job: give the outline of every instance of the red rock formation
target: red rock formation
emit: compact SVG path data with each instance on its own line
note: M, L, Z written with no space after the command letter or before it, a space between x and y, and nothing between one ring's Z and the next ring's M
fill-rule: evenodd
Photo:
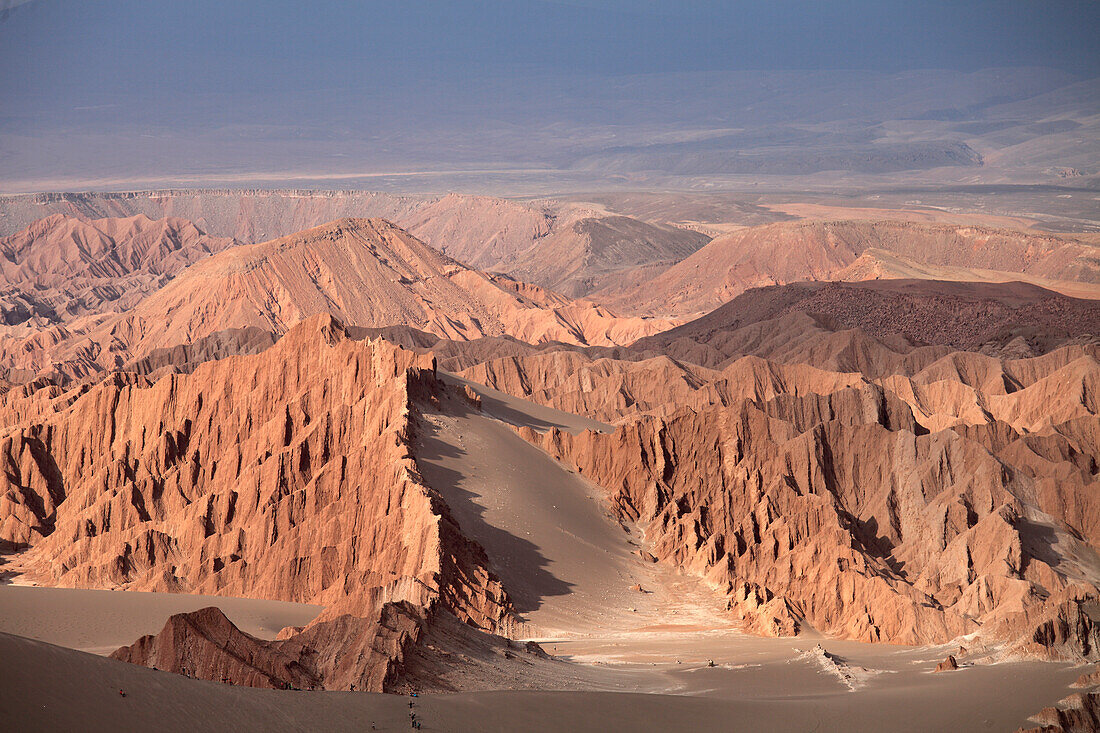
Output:
M1100 730L1100 693L1076 693L1060 701L1058 705L1045 708L1030 718L1041 725L1035 727L1018 729L1017 733L1095 733Z
M366 327L408 325L455 339L508 335L532 342L557 341L575 344L621 344L666 328L673 322L660 319L622 318L593 303L572 301L564 296L502 276L484 274L461 265L382 219L345 219L270 242L235 247L198 263L124 313L87 320L63 330L12 335L0 364L17 374L35 375L53 369L72 377L117 368L158 350L194 343L232 329L258 329L279 336L301 320L323 312L352 325Z
M958 670L958 665L956 660L953 655L948 655L948 657L937 665L934 671L937 673Z
M1040 478L997 458L987 433L945 430L928 434L901 400L869 383L823 395L799 392L794 382L790 393L733 401L729 405L624 421L614 434L521 433L608 490L622 519L641 522L657 557L700 575L728 594L731 609L758 631L775 634L795 633L806 622L818 630L862 640L938 644L980 629L994 641L1020 641L1019 650L1053 657L1094 658L1096 651L1095 630L1086 611L1098 596L1092 571L1068 558L1095 556L1074 526L1095 527L1095 514L1073 508L1073 487L1060 495ZM1080 448L1095 461L1096 445ZM1076 419L1096 424L1096 414Z
M539 284L575 297L587 296L597 291L629 286L645 274L654 275L702 248L711 238L690 229L650 223L624 216L614 216L577 207L557 214L552 230L523 250L504 257L492 266L519 279Z
M255 669L237 669L249 683L316 681L325 687L381 690L422 623L438 612L452 613L474 627L494 631L509 619L509 602L479 546L462 537L438 493L423 484L409 454L410 412L416 399L431 400L437 389L431 360L380 342L354 342L330 316L304 322L264 353L204 363L191 374L168 374L156 380L122 375L65 392L50 386L4 394L9 421L0 438L0 460L4 461L1 537L10 545L29 547L23 558L28 574L52 585L192 592L312 602L327 606L317 621L277 646L259 646L208 617L173 621L156 642L142 641L130 654L148 664L179 647L209 676L236 667L223 656L239 646L277 655ZM288 654L308 671L302 677L282 663Z
M375 691L385 691L398 680L404 658L418 638L427 619L422 609L405 602L383 604L375 620L343 615L274 641L264 641L241 632L215 607L171 616L159 634L144 636L132 645L117 650L110 656L118 660L198 678L245 686L279 689L341 689Z
M631 345L634 352L654 351L706 366L720 366L730 359L749 354L786 362L796 361L873 375L898 372L898 354L909 359L907 373L918 370L956 350L1004 352L1008 358L1039 355L1084 336L1094 343L1100 331L1100 301L1070 298L1032 285L895 280L860 283L800 283L749 291L694 321ZM844 335L854 328L865 337L862 343ZM705 349L713 352L707 359L691 358ZM823 339L831 334L838 342L833 349ZM1012 351L1019 346L1023 354Z
M0 234L13 223L48 214L115 216L146 215L153 218L178 217L195 222L206 231L234 238L243 243L256 243L282 237L345 217L383 217L452 258L478 269L500 272L577 297L618 280L620 275L653 274L699 249L710 238L692 230L612 214L603 208L548 200L528 202L476 195L401 195L356 191L193 191L172 190L146 194L45 194L33 202L8 198L0 202Z
M1083 672L1077 679L1072 686L1076 688L1090 688L1100 686L1100 668L1096 668L1089 672Z
M115 659L180 674L252 687L309 689L319 685L319 679L282 649L286 642L267 642L241 632L214 606L193 612L177 614L170 617L160 633L143 637L129 647L122 647L110 656Z

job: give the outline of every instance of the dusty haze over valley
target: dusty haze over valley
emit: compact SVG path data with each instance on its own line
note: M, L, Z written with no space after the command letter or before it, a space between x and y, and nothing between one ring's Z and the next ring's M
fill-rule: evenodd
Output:
M764 731L1100 731L1100 44L1095 3L999 0L855 3L538 0L533 2L255 3L25 0L0 5L0 714L11 731L100 730Z

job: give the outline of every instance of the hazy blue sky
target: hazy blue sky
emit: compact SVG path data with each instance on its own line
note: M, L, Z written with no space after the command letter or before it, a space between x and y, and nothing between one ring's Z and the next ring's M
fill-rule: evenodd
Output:
M772 0L764 3L673 0L480 0L357 2L266 0L196 0L169 2L142 0L35 0L15 5L0 24L0 92L107 91L145 85L170 85L184 91L276 90L290 88L400 83L429 75L456 79L528 72L604 74L743 69L859 68L889 71L922 68L978 69L999 66L1048 66L1091 77L1100 73L1100 2L1059 0Z
M0 0L0 182L13 189L151 180L226 180L233 175L269 175L272 181L303 175L457 168L572 169L601 151L714 136L735 150L776 147L840 167L891 149L891 166L937 158L977 128L930 127L929 120L982 122L991 109L993 131L1015 124L1026 138L1026 124L1052 115L1091 120L1100 98L1100 0L772 0L765 2L698 0L404 0L345 2L329 0ZM1076 166L1079 157L1055 157L1034 166ZM915 129L920 131L919 149L909 149ZM1007 133L994 146L1014 144ZM1044 150L1067 150L1065 140Z

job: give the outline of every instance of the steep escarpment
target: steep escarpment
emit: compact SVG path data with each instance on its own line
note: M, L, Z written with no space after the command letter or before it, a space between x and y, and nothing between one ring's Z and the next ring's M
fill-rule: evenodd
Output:
M1100 505L1093 498L1100 483L1100 370L1096 306L1023 286L982 286L969 295L953 284L919 283L878 286L814 285L756 290L703 319L620 350L522 351L472 364L461 375L508 393L619 425L614 433L524 435L604 488L625 522L641 522L655 556L707 579L728 597L731 610L765 633L791 634L805 627L866 641L940 643L971 632L1017 652L1053 658L1095 657ZM1023 328L1033 321L1046 338L990 353L957 350L987 344L993 328ZM836 289L842 294L814 300L821 306L845 302L831 313L806 314L803 303ZM931 344L915 345L908 330L923 319ZM883 307L862 311L855 303L880 296ZM855 315L867 321L836 323Z
M676 405L699 406L695 393L745 357L765 359L776 369L799 366L879 380L898 375L924 383L953 380L997 395L1016 391L1079 358L1100 356L1100 301L1073 298L1025 284L960 283L899 280L867 283L800 283L752 290L701 318L621 347L582 347L559 343L531 344L510 338L485 338L459 342L403 327L366 330L407 348L433 353L443 368L509 393L575 412L599 411L600 419L613 421L622 415ZM597 396L591 386L613 372L618 382Z
M917 309L935 343L916 347L896 319L837 331L841 313L814 316L797 310L806 298L835 286L808 286L791 296L792 287L757 290L706 318L622 350L566 350L520 353L475 363L462 376L541 403L618 424L614 433L524 435L605 488L623 521L641 523L656 557L707 579L729 599L730 609L754 629L773 634L793 634L806 626L853 639L937 644L971 632L1021 653L1058 658L1095 657L1100 503L1093 501L1100 478L1100 404L1095 399L1100 383L1094 305L1073 302L1074 315L1026 289L975 295L993 299L963 317ZM1000 324L1014 323L997 298L1012 298L1043 313L1057 312L1065 329L1046 343L1068 344L1022 360L955 349L987 340L963 336L989 328L976 321L985 313ZM906 295L908 287L893 285L868 292ZM951 285L939 298L963 297ZM639 358L663 350L676 355Z
M436 613L451 613L473 627L491 631L508 622L510 604L503 589L489 571L481 548L461 535L442 497L423 483L409 453L410 411L418 400L432 400L436 390L432 360L381 342L354 342L331 316L320 316L300 324L264 353L206 362L189 374L166 374L158 379L122 374L66 391L54 386L26 387L6 393L0 455L5 465L0 507L2 539L9 548L26 548L20 561L28 576L50 585L187 592L313 602L327 607L316 622L280 641L277 659L293 658L308 673L244 670L225 658L234 648L255 646L209 613L191 622L173 621L166 633L187 651L178 664L208 679L237 668L236 681L380 690L398 671L402 655ZM163 660L165 643L142 641L130 656L136 661Z

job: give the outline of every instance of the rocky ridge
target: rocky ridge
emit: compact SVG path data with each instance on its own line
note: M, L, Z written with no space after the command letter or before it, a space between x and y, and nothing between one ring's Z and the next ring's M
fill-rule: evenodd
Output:
M484 274L455 262L385 220L349 218L271 242L235 247L199 262L122 314L102 314L81 323L8 336L1 366L21 377L57 372L63 380L115 369L160 350L193 343L231 329L260 329L279 337L300 320L326 312L354 326L365 327L405 324L457 340L508 335L531 342L554 341L576 344L622 344L672 325L661 319L621 318L594 303L579 301L499 275Z
M8 548L26 548L20 559L27 576L52 585L203 593L314 602L327 607L306 629L291 630L278 642L261 642L228 627L220 614L211 612L171 620L157 640L141 640L125 654L129 660L152 665L171 657L192 674L268 686L302 685L380 691L395 680L404 654L436 613L450 613L477 630L506 628L511 609L505 591L487 569L484 551L461 535L439 495L422 483L408 448L411 409L417 400L429 400L441 386L434 380L432 360L380 342L356 342L328 315L300 324L264 353L206 362L189 375L168 374L158 379L121 375L65 392L51 385L9 393L0 452L6 465L0 531Z
M163 286L179 271L205 257L237 244L232 238L208 236L189 221L173 218L153 220L143 215L87 221L56 214L40 220L19 232L0 239L0 320L4 326L26 325L39 327L68 322L81 316L130 308L147 295Z

